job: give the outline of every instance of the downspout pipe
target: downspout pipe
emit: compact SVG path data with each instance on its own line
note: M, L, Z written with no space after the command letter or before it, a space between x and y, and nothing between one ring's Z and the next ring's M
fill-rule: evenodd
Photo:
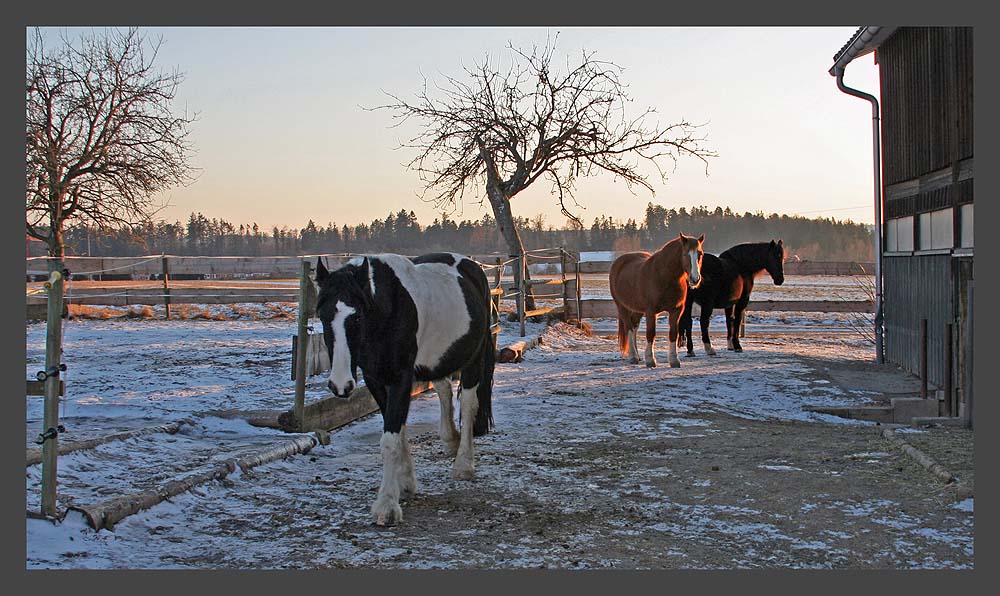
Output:
M877 363L881 364L885 362L883 344L883 294L882 271L882 194L880 148L880 122L878 101L873 95L845 86L843 79L846 64L838 62L832 70L836 78L837 86L843 93L869 101L872 107L874 194L875 250L875 318L874 323L876 358Z

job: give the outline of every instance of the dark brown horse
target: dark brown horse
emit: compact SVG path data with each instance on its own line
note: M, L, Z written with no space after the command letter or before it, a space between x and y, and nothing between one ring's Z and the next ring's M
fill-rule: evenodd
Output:
M639 363L636 334L639 322L645 315L646 325L646 341L645 362L647 367L655 367L654 345L657 315L666 310L669 314L669 360L671 368L680 366L676 351L678 331L678 320L683 310L688 288L697 288L701 281L700 271L703 253L704 234L697 238L682 234L666 243L652 254L645 252L632 252L621 255L613 262L610 271L610 290L618 310L618 335L620 352L633 364Z

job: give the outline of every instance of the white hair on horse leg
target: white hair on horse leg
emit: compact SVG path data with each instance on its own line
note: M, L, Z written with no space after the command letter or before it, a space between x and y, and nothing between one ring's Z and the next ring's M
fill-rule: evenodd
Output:
M432 381L433 386L439 397L441 415L439 429L439 436L448 449L450 455L454 456L457 452L460 437L459 433L454 424L453 395L453 391L452 384L450 379L443 379Z
M669 347L669 355L668 359L672 367L680 363L677 356L677 347L676 342L668 341Z
M346 318L355 313L355 309L338 300L336 307L336 315L330 323L334 338L333 354L331 359L329 381L339 390L347 386L347 383L355 381L350 368L351 360L350 350L348 345L345 324Z
M400 478L402 477L402 445L400 433L383 432L380 442L381 451L383 459L383 476L377 497L372 506L371 511L376 524L381 525L391 524L402 519L402 513L399 503Z
M708 341L703 342L704 346L705 352L710 355L715 355L715 351L711 343L711 342L710 338Z
M400 474L398 477L400 491L415 494L417 489L415 474L412 457L408 444L405 423L400 430L400 441L402 456L401 461Z
M461 388L460 393L461 413L461 433L459 447L453 469L453 479L473 479L474 473L473 428L478 408L477 385L467 388Z

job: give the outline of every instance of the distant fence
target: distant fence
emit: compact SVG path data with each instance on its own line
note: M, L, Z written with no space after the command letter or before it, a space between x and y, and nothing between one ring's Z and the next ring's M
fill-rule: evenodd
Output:
M786 261L783 265L783 274L788 275L796 275L800 276L811 275L834 275L838 276L855 275L870 275L874 273L874 264L870 263L825 261ZM580 265L580 273L586 274L609 273L612 261L582 261Z
M259 280L296 279L300 274L303 259L313 261L321 257L329 268L335 268L359 254L323 254L318 255L254 257L197 257L166 255L150 255L138 257L66 257L62 260L72 279L83 283L70 283L66 296L68 303L107 306L159 305L186 304L221 304L283 302L296 302L299 298L298 284L283 285ZM616 312L611 299L583 299L579 275L609 272L611 261L577 261L578 254L556 248L531 251L524 258L501 255L473 255L491 278L495 299L515 300L519 319L545 314L562 314L573 319L615 317ZM844 312L873 312L872 301L821 300L817 301L751 301L748 309L754 311ZM784 264L785 275L854 275L868 273L872 268L866 263L795 261ZM521 286L525 277L523 267L540 268L556 273L556 278L528 279L534 298L541 302L559 302L559 306L536 306L535 310L526 310ZM45 318L46 293L29 284L26 300L29 319ZM26 259L26 271L29 277L47 275L48 260L45 256ZM108 278L147 281L144 285L99 282ZM179 281L194 278L204 280L199 282Z

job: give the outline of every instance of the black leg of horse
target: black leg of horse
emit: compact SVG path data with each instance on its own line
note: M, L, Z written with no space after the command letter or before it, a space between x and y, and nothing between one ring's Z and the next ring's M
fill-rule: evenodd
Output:
M382 526L391 525L402 520L402 513L399 503L401 493L415 493L416 486L411 454L408 447L406 435L406 424L412 388L413 376L411 364L408 374L401 375L400 381L395 385L368 387L378 402L384 400L383 417L383 433L380 444L383 461L383 476L377 497L371 510L375 523Z
M687 355L689 357L696 356L693 347L692 333L693 329L692 315L693 301L687 300L685 303L684 310L680 317L679 326L679 332L678 339L686 339ZM680 345L680 340L677 345Z
M727 331L727 348L734 351L735 347L733 340L734 331L733 314L734 309L733 305L729 305L724 308Z
M716 352L712 346L709 333L709 328L711 317L713 312L712 308L703 306L701 311L700 320L703 344L706 354L710 356L717 356ZM689 340L689 347L690 345L690 338Z
M733 331L732 340L735 352L742 352L743 350L739 340L740 330L743 314L749 302L749 298L738 300L734 307L733 318Z

